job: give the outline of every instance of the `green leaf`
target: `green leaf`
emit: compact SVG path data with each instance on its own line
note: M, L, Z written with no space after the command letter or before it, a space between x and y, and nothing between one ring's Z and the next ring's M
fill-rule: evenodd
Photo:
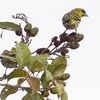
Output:
M23 100L34 100L34 97L27 93L22 99Z
M48 70L51 72L54 77L58 76L62 76L67 66L67 60L63 57L57 57L57 58L53 60L53 62L49 65Z
M64 91L64 85L61 83L57 83L55 80L55 84L57 89L57 95L59 99L62 95Z
M22 87L22 89L26 91L26 92L31 94L32 92L32 91L31 87Z
M61 97L61 100L68 100L68 96L66 92L64 91Z
M29 73L21 69L18 69L14 71L9 74L7 78L8 80L8 81L13 78L22 77L30 77Z
M5 58L14 62L18 62L17 61L15 57L11 57L6 55L0 55L0 57Z
M31 72L42 71L45 69L47 69L48 65L48 63L46 59L47 59L48 55L43 54L45 55L40 55L32 56L30 59L30 60L27 65L28 68Z
M47 77L46 79L46 72L44 72L41 78L41 83L43 87L47 87L49 85L50 81L46 81ZM47 74L47 76L48 76L48 75ZM50 79L49 78L49 80L50 80Z
M1 94L1 100L5 100L10 94L13 94L17 92L17 88L10 86L5 86L2 91Z
M39 55L37 54L36 58L37 56L37 60L43 60L48 58L46 57L50 57L49 56L48 54Z
M47 70L45 70L45 75L46 73L45 78L46 81L51 81L52 77L53 79L51 72L50 72Z
M32 88L32 92L31 95L35 94L36 92L40 90L40 83L39 79L34 77L31 77L27 79L28 82Z
M42 64L44 69L47 69L48 67L48 61L45 59L41 60L39 60Z
M18 63L21 68L24 68L27 64L29 61L31 57L31 53L28 47L23 43L16 43L16 58Z
M0 22L0 28L12 31L15 31L19 29L21 30L20 26L14 23L10 22Z
M31 70L31 72L42 71L44 70L43 65L41 62L37 61L35 61L31 66L30 72Z
M12 47L11 51L15 53L16 53L16 48Z
M32 95L28 93L21 99L24 100L44 100L43 96L41 94L37 93L32 96L30 96Z
M20 78L20 80L19 78L17 84L19 85L23 83L25 79L24 78Z

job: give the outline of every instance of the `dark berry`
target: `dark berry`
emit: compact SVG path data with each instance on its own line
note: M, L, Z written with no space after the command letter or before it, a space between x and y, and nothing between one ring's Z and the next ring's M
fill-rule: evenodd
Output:
M22 34L22 30L19 30L19 29L15 31L15 33L17 36L21 36Z

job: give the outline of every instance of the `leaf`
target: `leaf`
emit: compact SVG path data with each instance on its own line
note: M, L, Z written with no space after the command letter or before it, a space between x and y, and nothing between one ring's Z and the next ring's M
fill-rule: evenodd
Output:
M41 83L43 87L47 87L49 85L50 81L46 81L46 75L45 71L42 75L41 79Z
M21 30L20 26L14 23L10 22L0 22L0 28L12 31L15 31L19 29Z
M14 62L18 62L17 61L15 57L11 57L6 55L0 55L0 57L5 58Z
M61 100L68 100L68 97L66 92L64 91L61 97Z
M17 84L19 85L23 83L25 80L24 78L20 78L20 80L19 78Z
M58 76L62 76L67 66L67 60L63 57L57 57L57 58L53 60L53 62L49 65L48 70L51 72L54 77Z
M27 65L28 68L31 72L42 71L45 69L47 69L48 65L48 63L46 59L47 59L48 55L42 54L44 55L40 55L32 56L30 59L30 60Z
M5 100L10 94L13 94L17 92L17 88L10 86L5 86L2 91L1 94L1 100Z
M31 66L30 72L31 70L31 72L42 71L44 70L43 65L41 62L37 61L35 61Z
M13 78L22 77L30 77L29 73L21 69L18 69L14 71L9 74L7 78L8 80L8 81Z
M38 91L40 90L40 83L39 79L34 77L29 77L31 78L27 79L28 82L32 88L32 94L30 95L33 95Z
M44 100L43 96L41 94L37 93L32 96L36 99L33 100Z
M48 54L44 54L42 55L37 55L37 60L43 60L48 58L46 57L50 57L49 56Z
M31 87L22 87L22 89L26 91L26 92L31 94L32 92L32 91Z
M47 69L48 67L48 61L45 59L41 60L38 60L42 63L43 67L43 68Z
M64 91L64 85L61 83L57 83L55 80L55 84L57 89L57 95L59 99L62 95Z
M43 87L47 87L49 85L50 81L46 81L46 72L44 72L41 78L41 83Z
M51 71L50 73L48 70L45 70L45 75L46 73L45 78L46 81L51 81L52 77Z
M12 47L11 51L15 53L16 53L16 48Z
M24 100L44 100L43 96L41 94L37 93L32 96L28 93L21 99Z
M18 63L21 68L24 68L27 64L29 61L31 57L31 53L28 47L23 43L16 43L16 58Z

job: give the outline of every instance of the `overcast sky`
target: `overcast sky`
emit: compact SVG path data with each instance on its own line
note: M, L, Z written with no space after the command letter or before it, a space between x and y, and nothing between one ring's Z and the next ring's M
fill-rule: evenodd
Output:
M75 50L70 50L69 48L69 53L70 57L68 60L68 65L66 71L68 74L69 72L71 76L70 79L66 81L67 85L65 89L68 94L68 96L69 100L100 100L100 49L100 1L98 0L1 0L0 5L0 22L5 21L11 21L17 23L17 24L22 23L22 26L26 24L20 20L12 19L12 15L14 15L17 13L23 13L27 15L28 16L28 20L31 24L32 22L33 27L38 27L39 31L38 35L35 38L34 37L30 46L31 51L35 51L38 48L43 47L47 47L49 44L53 36L59 36L65 29L62 24L62 18L64 14L75 8L79 8L80 7L84 9L87 13L89 17L84 17L81 22L78 28L78 32L84 34L84 39L80 42L80 46L79 48ZM14 32L4 31L3 37L0 41L0 54L6 49L10 50L14 44L15 46L14 41L19 41L21 37L17 37ZM12 97L16 100L20 100L24 96L23 95L22 91L18 93L20 94L15 94L10 96L5 100L11 100ZM0 73L0 78L4 73L5 68L0 64L1 69L0 67L1 72ZM55 94L55 97L50 97L53 99L51 100L55 100L56 96ZM0 89L2 89L2 86L0 86ZM2 31L0 28L0 32Z

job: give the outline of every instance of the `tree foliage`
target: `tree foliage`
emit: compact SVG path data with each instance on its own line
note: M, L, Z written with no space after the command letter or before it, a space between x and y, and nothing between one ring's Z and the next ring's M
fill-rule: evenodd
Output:
M58 36L54 36L51 40L51 43L45 48L39 48L34 51L35 52L30 51L29 47L28 47L32 41L31 37L35 37L38 32L39 29L36 27L32 28L32 25L28 22L27 17L25 14L19 13L21 14L16 14L16 16L13 15L13 18L23 20L26 24L24 28L26 35L24 36L22 31L21 24L19 25L16 24L11 22L0 22L0 28L12 31L16 31L15 32L17 36L21 36L21 41L19 42L16 41L15 44L16 44L14 48L13 45L11 51L7 50L4 50L0 57L2 65L7 68L11 68L15 69L8 74L7 76L5 71L5 73L1 78L0 76L0 81L7 79L7 83L3 84L0 84L1 86L5 86L4 87L1 92L1 100L5 100L9 95L16 93L20 90L25 90L27 94L21 99L24 100L44 100L46 97L46 100L50 100L49 98L49 94L57 94L58 99L61 98L61 100L68 100L67 94L64 88L65 88L66 84L65 80L67 80L70 76L70 74L66 73L65 72L65 71L67 67L67 58L69 58L69 55L67 55L69 52L68 48L71 49L75 49L79 47L79 43L83 38L84 36L81 34L76 35L75 31L69 34L68 34L64 32L61 34L59 36L60 39L58 39ZM17 80L17 84L13 85L12 84L8 84L10 80L12 80L15 79ZM26 81L29 85L29 86L24 87L22 84ZM53 49L50 49L51 46L53 46ZM2 33L1 36L2 38Z

